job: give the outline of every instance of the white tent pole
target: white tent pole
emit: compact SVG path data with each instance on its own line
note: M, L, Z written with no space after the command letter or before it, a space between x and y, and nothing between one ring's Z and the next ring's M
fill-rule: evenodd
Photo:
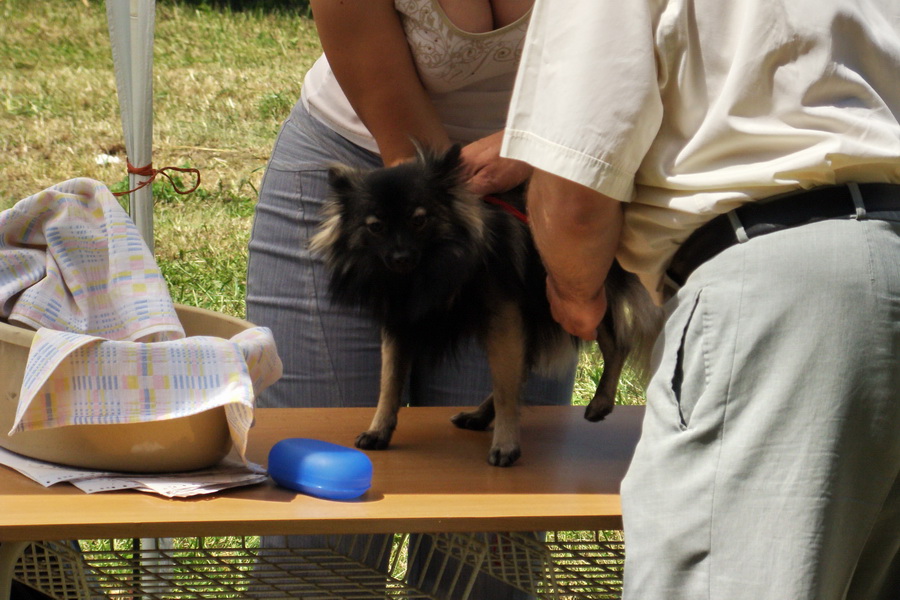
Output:
M152 71L155 16L155 0L106 0L107 17L127 156L130 163L137 169L148 167L152 162ZM138 230L152 253L154 249L152 185L148 185L129 193L129 212ZM151 539L141 539L141 548L151 551L171 547L171 540ZM129 172L129 189L134 189L150 177ZM154 557L141 553L141 560L152 557L157 569L161 568L158 554Z
M136 168L143 168L152 164L152 70L155 15L155 0L106 0L107 14L126 150L129 162ZM130 194L130 214L148 247L153 251L153 203L151 186L148 185ZM133 189L150 176L129 173L129 189Z

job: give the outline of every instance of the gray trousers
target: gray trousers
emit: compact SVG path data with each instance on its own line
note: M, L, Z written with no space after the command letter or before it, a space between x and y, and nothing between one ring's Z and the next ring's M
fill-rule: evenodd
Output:
M732 247L700 266L667 305L668 322L657 345L642 436L622 488L626 549L625 600L900 600L900 223L880 220L828 220L758 237Z
M253 323L271 328L284 364L284 374L281 380L266 390L259 399L260 407L373 406L377 403L381 358L379 327L370 319L357 311L331 304L327 291L327 275L321 259L309 253L306 244L321 222L320 211L327 193L327 168L334 162L365 168L382 166L380 157L350 143L314 119L299 102L280 132L261 187L249 249L247 319ZM485 353L473 340L460 352L457 360L439 365L414 364L405 396L409 406L475 406L487 397L492 386ZM525 402L533 404L570 404L576 365L573 361L568 373L556 379L533 374L525 384ZM488 599L521 598L525 595L488 577L481 577L471 597ZM263 538L263 546L324 547L325 539L318 536L292 536L288 538ZM486 465L489 439L485 438L485 469L494 468ZM416 575L418 561L410 560L411 572ZM359 560L371 564L373 558L360 556ZM527 457L527 440L522 453Z

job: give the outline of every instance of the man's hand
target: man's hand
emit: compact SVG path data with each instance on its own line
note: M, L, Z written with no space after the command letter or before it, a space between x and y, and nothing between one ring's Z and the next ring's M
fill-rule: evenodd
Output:
M600 288L599 292L594 298L584 299L573 297L566 297L558 288L551 276L547 276L547 295L550 303L552 316L566 331L586 341L593 341L597 339L597 329L607 310L607 300L604 287Z

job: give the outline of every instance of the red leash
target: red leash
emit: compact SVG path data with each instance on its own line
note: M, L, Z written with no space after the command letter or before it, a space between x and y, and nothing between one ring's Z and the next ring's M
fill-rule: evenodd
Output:
M484 201L500 207L526 225L528 224L528 219L527 215L508 202L494 195L488 195L483 197Z

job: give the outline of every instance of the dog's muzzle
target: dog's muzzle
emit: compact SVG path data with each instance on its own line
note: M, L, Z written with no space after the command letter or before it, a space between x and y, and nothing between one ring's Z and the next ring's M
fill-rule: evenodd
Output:
M395 250L388 255L385 259L386 265L392 271L401 274L406 274L411 272L415 269L419 262L419 253L408 250Z

